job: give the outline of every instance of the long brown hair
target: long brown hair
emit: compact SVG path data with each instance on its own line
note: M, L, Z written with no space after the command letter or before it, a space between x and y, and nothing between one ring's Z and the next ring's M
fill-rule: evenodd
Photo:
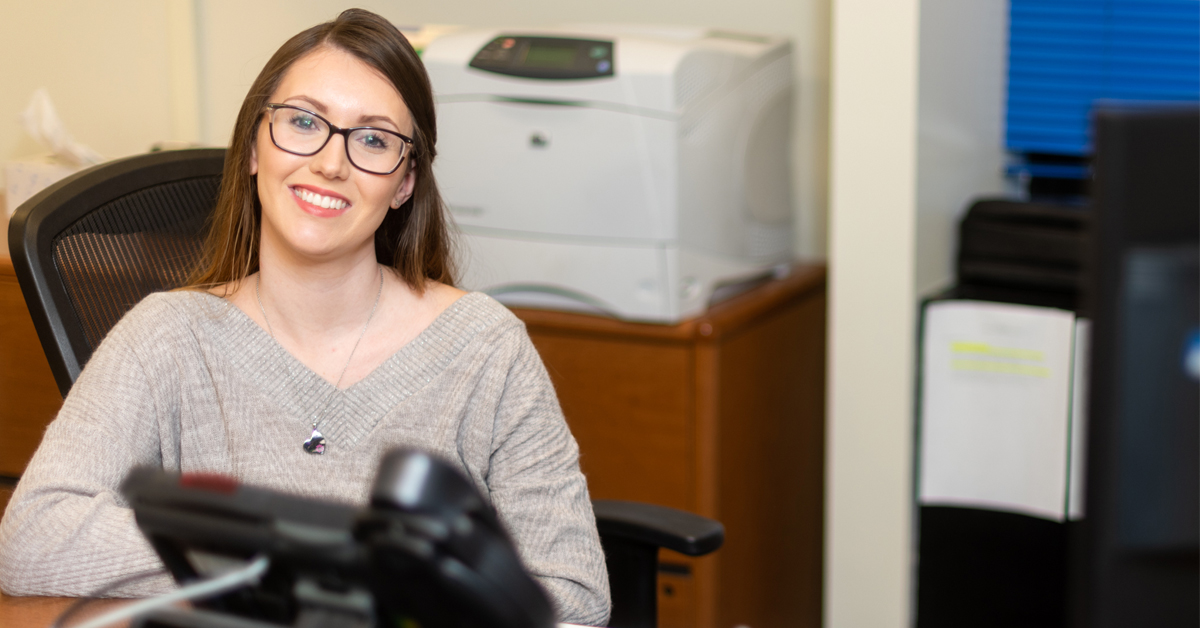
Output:
M224 165L221 187L199 265L188 281L188 287L205 288L237 283L258 270L261 209L255 177L249 173L252 153L265 106L290 67L299 59L322 47L332 47L348 52L380 73L398 90L414 121L413 147L406 158L417 175L413 194L400 208L389 211L374 236L378 262L391 267L412 287L421 292L427 279L454 285L454 269L451 238L447 223L445 207L433 177L432 164L436 154L436 121L431 85L419 57L404 36L391 23L376 14L360 9L349 9L332 21L309 28L290 39L271 57L251 87L239 112Z

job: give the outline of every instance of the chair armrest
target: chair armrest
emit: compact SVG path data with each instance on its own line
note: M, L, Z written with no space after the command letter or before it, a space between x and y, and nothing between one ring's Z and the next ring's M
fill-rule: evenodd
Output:
M661 547L691 556L702 556L720 548L724 539L724 526L717 521L678 509L650 504L619 500L592 500L593 507L597 521L597 528L602 537L626 540Z

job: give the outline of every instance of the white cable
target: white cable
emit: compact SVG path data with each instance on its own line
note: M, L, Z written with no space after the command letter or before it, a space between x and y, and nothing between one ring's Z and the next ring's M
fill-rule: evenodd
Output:
M234 589L246 584L255 584L265 572L269 564L268 557L260 556L244 567L211 579L191 584L172 592L126 605L80 624L72 628L98 628L142 614L177 602L208 597Z

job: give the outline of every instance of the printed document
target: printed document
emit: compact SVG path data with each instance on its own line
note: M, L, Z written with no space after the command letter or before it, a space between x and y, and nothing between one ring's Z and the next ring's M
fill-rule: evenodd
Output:
M929 303L924 320L920 435L919 500L922 505L952 505L1002 510L1062 521L1067 509L1068 457L1075 314L1064 310L980 301L950 300Z

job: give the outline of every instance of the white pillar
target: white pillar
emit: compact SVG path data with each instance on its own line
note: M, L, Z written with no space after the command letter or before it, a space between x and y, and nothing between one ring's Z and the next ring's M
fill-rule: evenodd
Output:
M912 426L916 298L914 287L916 209L919 0L833 0L831 54L830 209L830 301L825 592L825 627L899 628L908 625L911 610Z

